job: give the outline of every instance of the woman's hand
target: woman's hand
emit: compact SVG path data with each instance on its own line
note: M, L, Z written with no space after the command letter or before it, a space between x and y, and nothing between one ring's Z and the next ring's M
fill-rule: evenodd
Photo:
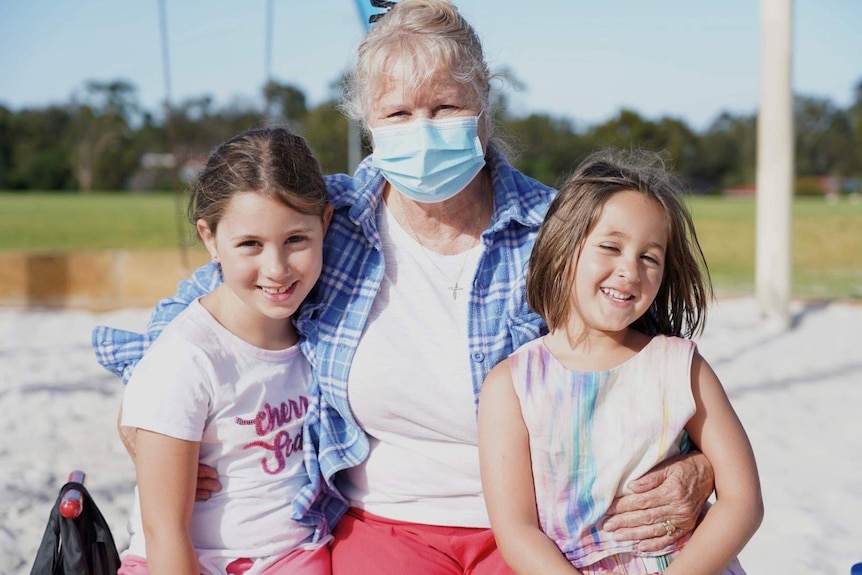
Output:
M608 511L603 529L614 533L615 539L623 541L639 540L638 551L656 551L666 547L684 534L694 529L697 524L704 505L714 489L714 476L712 467L706 457L698 452L678 456L661 463L638 479L629 483L628 487L634 493L617 498Z
M212 496L213 492L217 492L221 491L221 485L218 479L217 469L198 463L196 486L195 500L200 501L209 500Z

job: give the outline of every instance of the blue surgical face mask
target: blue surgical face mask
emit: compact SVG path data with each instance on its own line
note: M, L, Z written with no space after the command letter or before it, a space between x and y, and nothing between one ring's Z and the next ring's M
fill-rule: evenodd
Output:
M444 201L456 195L466 187L485 165L484 153L478 134L478 116L441 119L418 119L408 123L371 129L374 145L371 165L380 170L388 181L408 197L419 202L432 203Z

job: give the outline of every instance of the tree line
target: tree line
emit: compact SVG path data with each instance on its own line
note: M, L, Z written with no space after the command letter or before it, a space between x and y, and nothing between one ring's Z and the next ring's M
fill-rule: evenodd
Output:
M65 104L15 110L0 105L0 190L62 190L75 191L147 189L158 190L176 189L194 176L194 169L216 144L248 128L276 124L286 125L305 137L315 152L325 173L345 172L348 168L348 123L338 110L337 82L329 99L315 106L308 106L304 92L295 86L271 82L263 88L263 106L249 102L233 102L218 108L209 95L187 99L157 115L137 104L137 89L125 80L91 81ZM517 117L509 112L504 93L494 94L494 112L498 135L508 144L513 162L521 171L549 185L556 185L591 151L606 147L642 147L665 153L694 191L709 194L755 181L756 142L756 114L719 113L707 129L697 132L678 117L645 118L634 110L623 109L606 122L581 128L572 119L540 113ZM799 95L794 99L796 171L800 182L815 182L819 176L862 177L862 80L856 87L853 102L845 110L826 99ZM797 192L804 192L804 184L797 184Z

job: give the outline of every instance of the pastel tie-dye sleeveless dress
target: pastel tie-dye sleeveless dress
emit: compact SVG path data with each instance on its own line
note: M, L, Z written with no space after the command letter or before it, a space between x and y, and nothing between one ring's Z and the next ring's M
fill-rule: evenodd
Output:
M523 345L510 358L514 386L529 433L532 465L540 525L576 568L588 575L613 572L635 575L663 572L686 537L658 553L637 554L635 542L616 542L610 533L600 530L601 520L615 497L626 493L626 483L640 476L660 462L679 453L686 442L685 426L695 410L691 387L691 363L696 343L686 339L656 336L635 356L613 369L599 372L578 372L567 369L554 358L541 338ZM735 560L724 572L728 575L745 575Z

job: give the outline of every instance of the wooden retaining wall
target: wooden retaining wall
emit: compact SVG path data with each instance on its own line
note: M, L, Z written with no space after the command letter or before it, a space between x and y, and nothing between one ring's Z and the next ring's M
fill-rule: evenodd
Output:
M0 306L17 307L89 309L97 311L134 307L151 307L160 299L175 293L178 282L188 277L193 270L208 260L208 254L201 248L193 248L184 253L180 250L51 252L0 252Z

